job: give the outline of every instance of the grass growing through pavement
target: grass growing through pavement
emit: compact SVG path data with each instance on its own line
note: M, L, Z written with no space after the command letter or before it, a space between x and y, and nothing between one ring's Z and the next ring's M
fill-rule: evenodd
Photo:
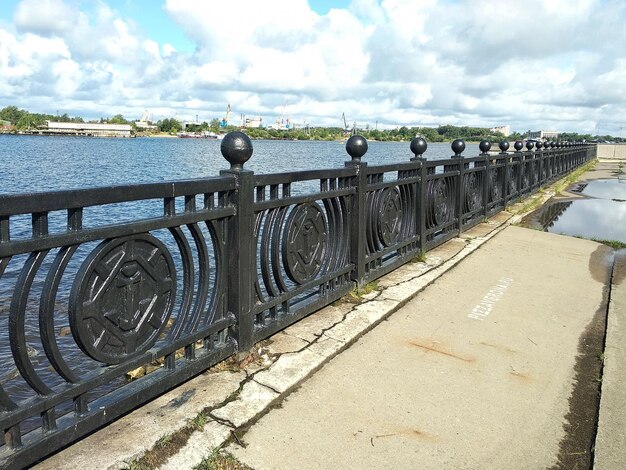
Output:
M201 463L194 467L194 470L254 470L248 466L240 462L228 452L221 451L219 448L213 450L210 455L203 459Z
M552 187L556 195L572 184L579 180L580 177L586 172L591 170L595 167L597 163L597 158L586 164L577 169L566 177L562 179L555 183L556 184Z
M426 262L427 258L427 256L425 252L423 251L419 251L417 255L412 258L410 262L412 263L425 262Z
M612 240L602 239L591 237L592 238L585 237L581 235L575 235L574 238L591 240L592 241L603 244L612 248L615 250L626 249L626 243L618 240Z
M616 250L621 249L625 249L626 247L626 243L618 240L606 240L594 238L591 238L591 240L595 241L602 244L606 245Z
M592 160L576 170L564 178L556 182L550 187L541 189L531 197L529 201L525 202L523 206L518 210L516 212L517 215L525 214L536 209L544 203L542 195L543 196L547 189L554 192L554 194L558 194L577 181L584 173L593 169L597 165L597 160Z
M374 281L365 285L361 288L354 289L346 295L337 301L337 303L359 303L363 300L362 297L370 293L378 290L378 282Z

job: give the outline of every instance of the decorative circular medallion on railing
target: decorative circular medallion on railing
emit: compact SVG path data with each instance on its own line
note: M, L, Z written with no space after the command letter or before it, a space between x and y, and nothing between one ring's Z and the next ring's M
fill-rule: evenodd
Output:
M282 253L284 268L289 278L296 283L301 284L315 277L319 272L322 266L326 252L327 238L326 220L322 210L315 202L297 205L292 211L287 220L283 234Z
M433 207L433 218L436 225L441 225L447 223L452 219L453 209L451 202L450 191L448 185L444 179L438 179L430 187L431 192L428 198L432 201Z
M479 183L477 173L471 173L467 175L465 182L465 189L466 203L468 212L473 212L479 209L482 204L482 187Z
M401 232L403 213L401 196L398 188L386 188L383 192L380 199L381 202L379 208L377 228L380 238L385 246L390 246L397 242Z
M148 233L103 241L88 257L79 270L71 292L70 301L70 324L72 333L79 347L93 359L109 364L116 364L146 351L154 344L165 327L173 309L175 299L176 281L175 267L170 253L162 242Z

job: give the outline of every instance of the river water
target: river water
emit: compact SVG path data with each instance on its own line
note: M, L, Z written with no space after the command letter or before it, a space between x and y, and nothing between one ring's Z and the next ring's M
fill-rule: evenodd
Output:
M155 138L111 139L71 137L25 136L0 135L0 194L104 186L217 176L220 170L230 167L220 153L220 141L204 139ZM350 158L345 150L345 143L336 141L253 141L254 155L244 167L257 173L267 173L325 168L342 167ZM370 166L408 161L413 155L410 151L408 142L369 142L368 152L363 158ZM425 155L428 159L443 159L453 155L449 144L431 143ZM468 144L465 155L469 157L479 155L478 144Z

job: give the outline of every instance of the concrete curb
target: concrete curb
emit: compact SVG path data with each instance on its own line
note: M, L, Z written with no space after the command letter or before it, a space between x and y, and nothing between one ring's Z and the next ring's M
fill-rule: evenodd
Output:
M623 282L626 277L626 250L619 250L616 254L612 280L605 342L604 365L602 377L600 406L594 456L594 468L600 470L610 470L624 468L626 461L626 413L624 406L626 402L625 372L626 356L626 283Z

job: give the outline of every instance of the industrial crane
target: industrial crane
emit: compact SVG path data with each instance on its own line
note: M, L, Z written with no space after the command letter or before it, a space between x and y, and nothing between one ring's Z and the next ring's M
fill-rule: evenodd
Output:
M354 124L351 130L350 127L349 129L345 115L345 111L343 114L342 112L342 117L344 125L344 127L343 132L346 134L350 134L354 135L356 131L356 121Z
M225 117L220 121L220 127L225 128L227 125L228 127L228 119L231 112L231 106L229 103L227 106L226 113Z

